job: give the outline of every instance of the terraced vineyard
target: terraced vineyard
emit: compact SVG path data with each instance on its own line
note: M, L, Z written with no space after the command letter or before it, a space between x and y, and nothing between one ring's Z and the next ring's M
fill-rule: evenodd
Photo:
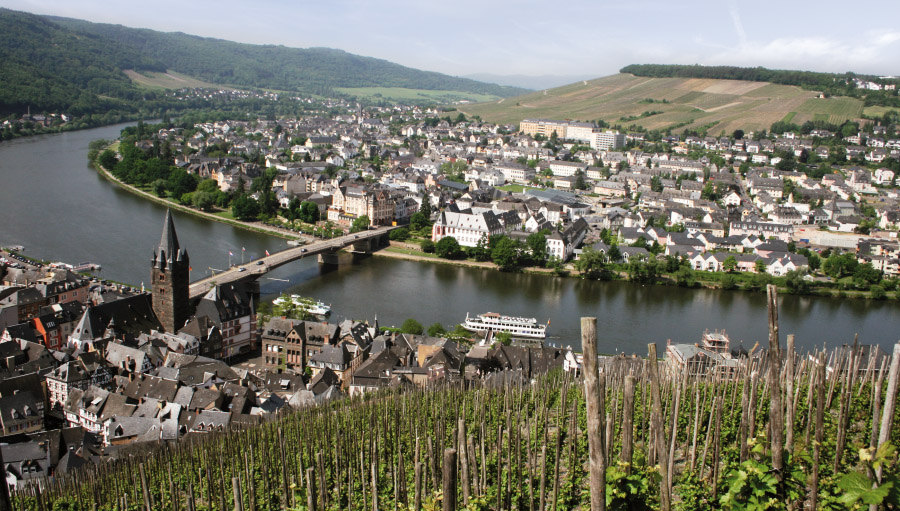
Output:
M44 483L43 492L33 487L13 495L13 509L136 509L245 510L298 509L488 509L506 510L585 509L841 509L864 503L897 505L898 462L892 446L898 441L896 398L900 369L900 343L888 358L878 359L858 348L798 355L789 336L786 349L780 347L775 289L769 288L770 349L767 356L754 356L732 376L667 374L659 364L655 345L650 345L648 359L615 357L595 364L596 320L582 319L587 377L575 379L568 373L554 372L531 381L514 379L469 385L446 385L424 390L390 390L281 416L270 422L241 431L211 432L171 445L139 447L121 460Z
M497 101L459 107L466 115L480 115L487 122L517 123L525 118L547 118L591 121L601 119L611 124L640 125L647 129L690 128L710 126L710 134L729 133L736 129L751 130L766 129L790 112L795 113L792 123L801 124L808 120L824 119L836 123L861 117L863 106L862 100L843 97L820 99L818 93L793 86L748 81L684 78L652 78L624 73ZM642 118L644 112L663 112Z

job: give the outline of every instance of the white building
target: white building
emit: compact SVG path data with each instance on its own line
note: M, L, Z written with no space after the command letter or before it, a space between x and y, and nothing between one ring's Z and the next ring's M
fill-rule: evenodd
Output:
M454 237L461 246L475 247L484 236L490 236L504 233L503 227L496 215L491 211L475 214L469 214L445 211L440 214L432 229L432 241L436 243L446 236Z
M609 130L601 132L598 131L594 133L590 142L591 147L596 150L609 150L621 148L625 145L625 134L620 133L617 131L607 131Z

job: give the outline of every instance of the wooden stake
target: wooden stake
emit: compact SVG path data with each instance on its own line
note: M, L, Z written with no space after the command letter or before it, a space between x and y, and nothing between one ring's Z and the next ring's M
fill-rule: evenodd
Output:
M768 384L770 393L769 414L769 419L771 430L771 451L773 468L780 487L783 480L784 430L784 410L782 405L781 382L781 353L779 339L777 287L769 283L767 290L768 323L769 329L769 361Z
M821 446L824 434L823 424L824 420L825 388L824 384L825 378L825 369L824 358L820 357L817 362L816 369L817 392L816 405L815 428L813 447L812 474L809 481L808 491L809 497L809 509L817 509L817 499L819 480L819 465L821 453Z
M786 390L785 394L786 400L786 413L785 422L786 426L785 449L788 453L793 453L794 437L795 410L794 391L794 368L795 362L794 358L795 344L795 335L790 333L787 337L787 346L785 374Z
M885 397L885 401L879 433L878 448L887 443L890 437L892 420L895 412L896 401L898 386L898 380L900 380L900 342L895 344L892 356L887 388ZM876 477L880 482L883 469L879 466L876 470Z
M469 485L469 465L466 444L466 428L464 418L460 417L458 420L457 435L458 433L457 444L457 448L461 456L459 455L461 475L461 482L463 497L463 505L468 506L470 496Z
M422 463L417 461L415 463L415 483L414 506L414 511L421 511L422 493Z
M232 477L233 496L234 502L234 511L243 511L243 505L241 492L240 481L238 477Z
M635 378L633 375L626 375L625 380L623 405L622 436L621 460L627 464L625 471L630 474L633 462L634 406Z
M455 511L457 502L457 474L456 470L457 456L457 451L454 449L445 449L443 454L442 503L442 511Z
M143 502L145 511L151 511L152 509L150 499L149 489L146 477L143 463L139 463L139 469L142 492L143 498Z
M668 476L668 465L665 435L665 428L663 424L658 362L656 344L648 344L652 402L651 423L656 437L654 443L661 477L660 486L660 510L669 511L671 506L670 480Z
M316 485L314 482L314 476L313 467L306 468L305 478L307 494L307 509L310 511L316 511L318 502L316 494Z
M581 320L582 344L584 356L584 390L586 403L589 455L591 509L595 511L605 511L606 490L605 427L605 394L606 374L598 374L598 365L596 343L596 317L583 317Z

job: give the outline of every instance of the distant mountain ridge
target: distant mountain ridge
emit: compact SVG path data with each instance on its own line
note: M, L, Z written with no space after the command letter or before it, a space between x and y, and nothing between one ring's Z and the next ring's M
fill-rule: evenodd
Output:
M406 67L383 60L355 55L339 50L324 48L301 49L244 44L177 33L168 33L33 14L0 8L0 115L23 113L28 107L34 111L63 111L77 116L121 111L136 112L165 100L161 94L136 85L124 74L126 70L165 72L170 70L211 83L247 88L279 90L336 97L344 87L399 87L430 90L446 90L505 97L526 92L522 89L491 84Z
M61 26L79 33L98 36L163 64L169 69L210 82L238 86L313 93L328 95L336 88L375 87L397 87L432 90L453 90L505 97L521 93L525 90L410 68L381 59L356 55L337 49L316 47L303 49L272 45L253 45L180 33L131 28L120 25L100 24L69 18L45 17Z

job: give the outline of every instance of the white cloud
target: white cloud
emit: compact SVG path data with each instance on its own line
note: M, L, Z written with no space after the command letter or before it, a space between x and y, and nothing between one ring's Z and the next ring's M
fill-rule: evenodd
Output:
M896 69L900 61L895 46L900 39L900 33L884 31L866 33L862 38L850 41L820 36L780 37L765 41L748 41L736 48L732 48L709 55L703 62L709 64L724 64L748 66L760 66L838 72L848 71L867 72Z
M731 18L738 36L739 44L742 47L746 46L747 42L747 36L741 19L736 0L731 0L729 6L729 10Z

